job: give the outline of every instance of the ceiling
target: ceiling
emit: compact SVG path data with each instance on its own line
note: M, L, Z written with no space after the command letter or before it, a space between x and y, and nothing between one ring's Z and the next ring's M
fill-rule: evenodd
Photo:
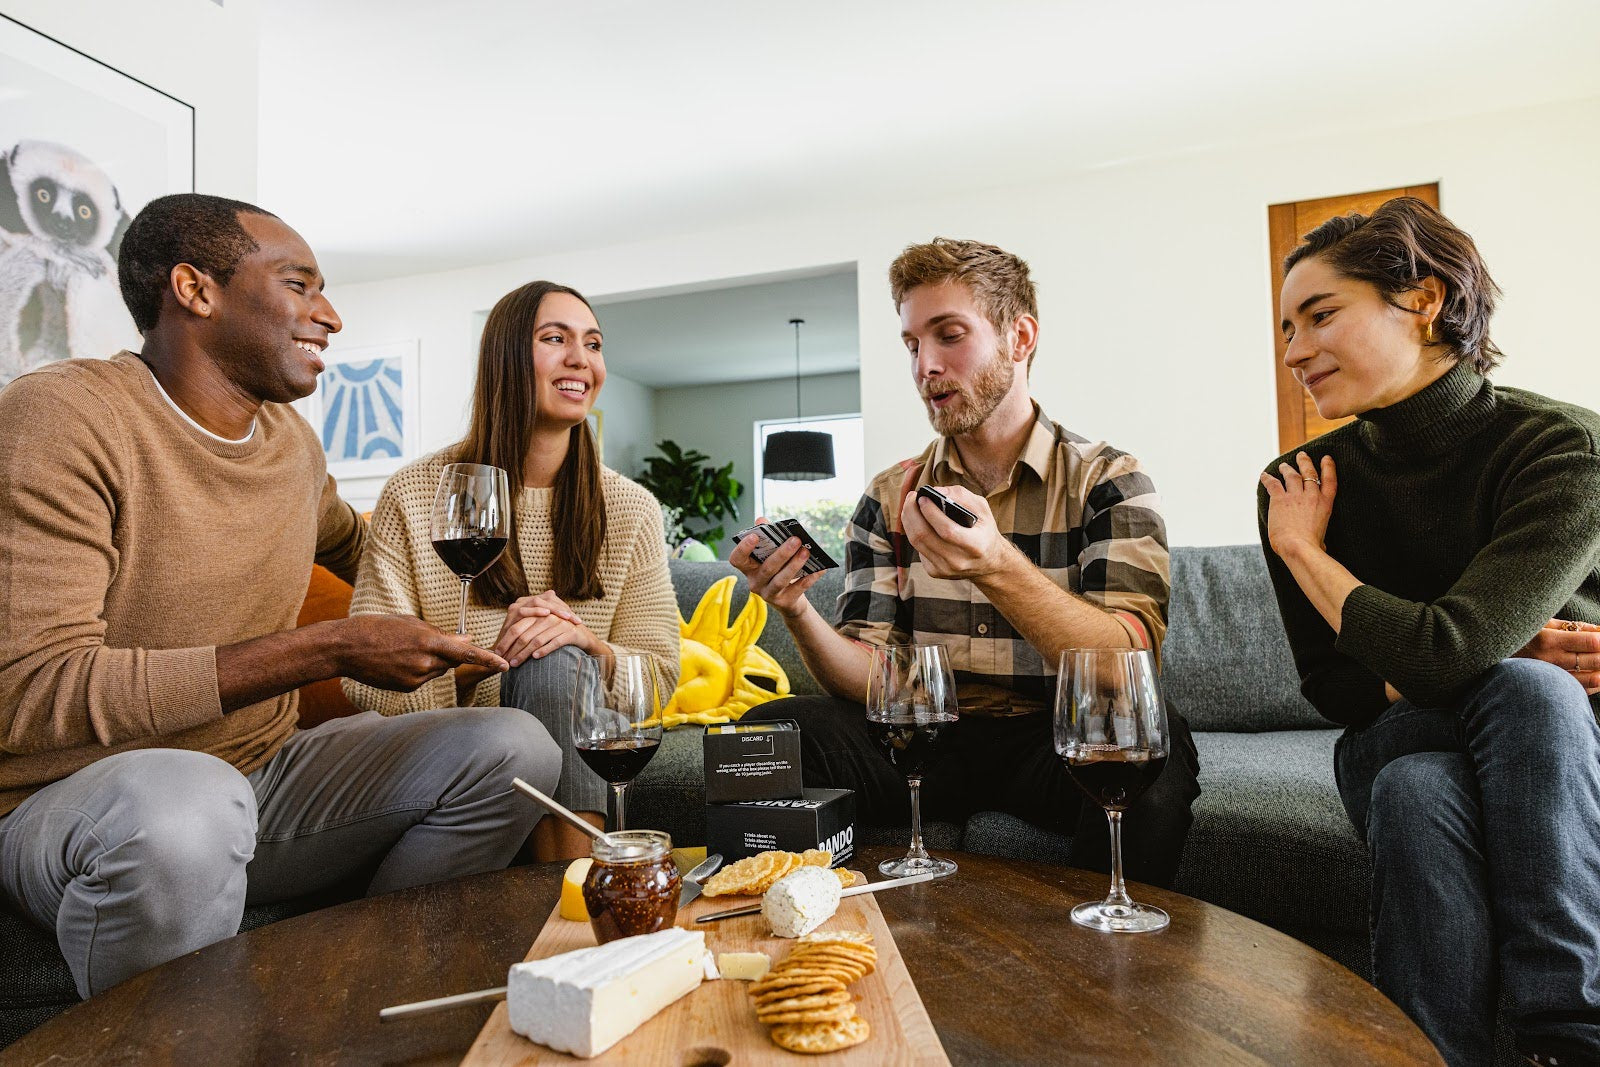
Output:
M299 228L337 284L618 244L793 213L1032 182L1130 160L1363 127L1396 125L1600 95L1600 4L1589 0L1459 0L1404 9L1386 0L1344 0L1336 5L1257 0L1107 2L1103 0L814 0L804 5L725 0L566 0L261 0L260 201Z
M806 375L856 371L859 366L856 273L850 266L831 273L664 296L597 302L596 311L604 336L606 370L653 388L754 380L793 375L795 367L795 333L789 319L804 318L800 336L801 372Z

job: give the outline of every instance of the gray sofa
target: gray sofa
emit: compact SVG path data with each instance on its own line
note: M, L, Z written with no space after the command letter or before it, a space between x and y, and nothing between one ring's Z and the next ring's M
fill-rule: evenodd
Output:
M1189 719L1200 752L1202 790L1177 883L1178 890L1259 920L1323 951L1364 976L1369 970L1366 909L1369 869L1364 849L1343 814L1332 780L1332 747L1337 734L1301 699L1258 546L1175 549L1170 627L1163 656L1168 695ZM51 934L34 928L0 900L0 1047L75 1001L69 975ZM703 842L704 815L700 728L670 730L657 757L630 789L630 822L667 829L678 843ZM927 825L928 846L1063 863L1069 840L1000 813L982 813L962 825ZM681 610L687 618L710 583L733 572L727 564L672 562L672 572ZM796 692L817 692L780 621L772 617L758 643L782 663ZM247 909L244 930L328 903L338 896ZM835 570L810 591L812 600L831 618L842 576ZM869 843L902 843L907 832L904 826L862 826L856 839Z

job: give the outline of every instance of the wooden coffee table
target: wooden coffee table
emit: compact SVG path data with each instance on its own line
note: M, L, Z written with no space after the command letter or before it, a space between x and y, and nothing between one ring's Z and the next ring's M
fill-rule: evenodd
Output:
M1393 1004L1348 970L1308 947L1252 920L1175 893L1134 886L1134 896L1168 910L1173 924L1161 933L1113 936L1078 928L1067 917L1072 904L1104 895L1105 878L1075 869L952 853L962 869L950 879L883 893L877 899L952 1063L1440 1064L1429 1042ZM523 958L556 901L563 865L549 863L395 893L293 918L184 956L67 1011L0 1053L0 1064L151 1062L185 1064L456 1064L492 1010L487 1005L380 1025L380 1007L503 984L508 965ZM901 850L869 847L854 866L866 870Z

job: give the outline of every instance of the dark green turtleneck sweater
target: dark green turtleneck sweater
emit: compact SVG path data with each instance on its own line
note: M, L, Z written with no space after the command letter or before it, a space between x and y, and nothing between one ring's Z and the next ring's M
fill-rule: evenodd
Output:
M1258 492L1260 536L1305 697L1327 718L1342 724L1364 727L1388 707L1384 681L1420 707L1448 706L1482 672L1522 648L1552 616L1600 623L1600 415L1523 390L1497 387L1462 363L1436 382L1398 404L1372 411L1304 446L1314 460L1331 454L1337 467L1337 493L1325 541L1327 552L1363 583L1345 601L1338 637L1306 598L1266 538L1267 493ZM1274 476L1289 454L1267 468Z

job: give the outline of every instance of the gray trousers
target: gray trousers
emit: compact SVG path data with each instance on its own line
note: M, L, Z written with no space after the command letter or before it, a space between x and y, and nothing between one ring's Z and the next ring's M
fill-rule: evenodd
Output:
M296 733L268 763L247 777L217 757L194 751L152 748L113 754L32 795L0 822L0 889L43 927L54 929L81 996L87 997L170 959L236 934L245 905L309 894L375 868L368 895L505 867L543 812L509 784L518 776L548 792L559 777L561 753L539 722L512 708L434 710L390 719L370 711Z
M554 798L572 810L606 814L610 787L576 755L573 743L572 707L577 683L578 665L586 655L572 646L564 646L537 660L530 659L501 675L500 703L524 710L544 725L562 753L566 754Z

